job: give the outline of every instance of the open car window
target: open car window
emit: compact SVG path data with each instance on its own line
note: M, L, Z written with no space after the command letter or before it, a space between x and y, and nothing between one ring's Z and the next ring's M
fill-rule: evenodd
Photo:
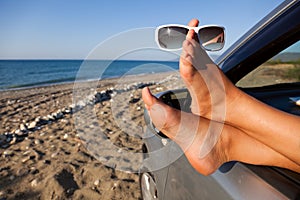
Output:
M249 88L267 86L276 84L287 83L291 83L300 82L300 40L288 48L282 51L278 54L264 63L248 74L235 84L242 88Z

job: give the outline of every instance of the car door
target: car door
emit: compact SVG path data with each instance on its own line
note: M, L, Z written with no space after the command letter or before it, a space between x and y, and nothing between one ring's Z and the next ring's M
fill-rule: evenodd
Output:
M299 66L300 56L300 2L290 0L284 2L255 26L222 55L216 61L230 80L244 91L267 104L289 113L300 115L300 108L295 102L300 96ZM263 166L255 166L237 162L233 162L227 163L222 166L213 174L209 176L204 176L195 171L191 166L184 155L182 155L169 165L156 171L152 172L153 180L157 182L157 187L156 196L160 199L300 199L300 174L291 171L273 167ZM159 158L152 158L153 163L157 163L169 158L176 154L180 154L180 148L175 144L167 155L163 155ZM146 142L150 149L155 144L161 143L162 137L156 134L156 141ZM151 128L146 130L151 131Z

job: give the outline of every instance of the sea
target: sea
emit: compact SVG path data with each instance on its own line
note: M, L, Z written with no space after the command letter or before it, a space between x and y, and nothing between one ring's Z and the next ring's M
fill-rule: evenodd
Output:
M178 70L179 66L178 61L151 61L129 60L113 60L115 61L107 60L0 60L0 90L8 90L29 87L45 86L54 84L71 83L75 81L81 81L98 80L112 78L117 78L126 75L149 74L157 73L175 70Z

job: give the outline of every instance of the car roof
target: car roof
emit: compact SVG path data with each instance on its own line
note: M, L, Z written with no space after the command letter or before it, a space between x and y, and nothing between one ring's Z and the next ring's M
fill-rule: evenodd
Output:
M300 26L300 4L299 0L286 0L277 7L261 20L240 38L219 57L216 60L216 62L232 81L236 82L245 75L251 71L256 67L278 53L282 50L290 45L295 39L295 41L299 40ZM284 38L279 41L282 36Z

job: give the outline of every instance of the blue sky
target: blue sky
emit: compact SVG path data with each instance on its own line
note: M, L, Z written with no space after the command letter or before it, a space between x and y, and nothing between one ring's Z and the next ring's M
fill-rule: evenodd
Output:
M129 31L133 29L147 27L155 27L163 24L174 23L185 24L192 18L199 18L202 24L219 24L225 26L226 30L226 48L231 44L263 17L282 2L282 0L205 0L189 1L135 0L120 1L112 0L101 1L87 0L6 0L0 0L0 59L79 59L86 58L95 47L108 39L125 31ZM111 47L111 51L123 45L131 45L129 44L116 44ZM144 39L153 41L152 36Z

